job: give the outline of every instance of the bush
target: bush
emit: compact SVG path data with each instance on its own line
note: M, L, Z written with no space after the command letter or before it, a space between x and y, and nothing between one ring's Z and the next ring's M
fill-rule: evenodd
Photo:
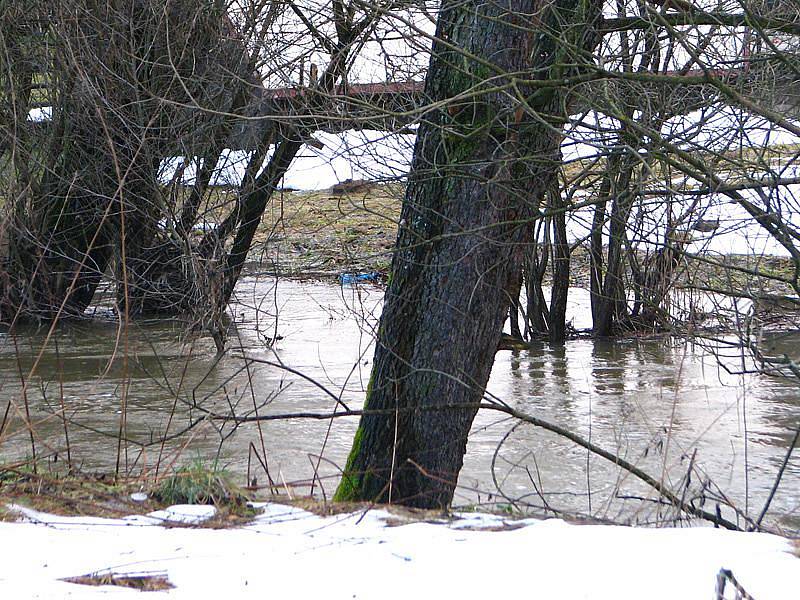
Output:
M244 506L249 499L241 489L232 482L232 475L216 463L208 467L199 460L190 465L179 469L159 485L153 494L156 499L168 504L211 504L217 506Z

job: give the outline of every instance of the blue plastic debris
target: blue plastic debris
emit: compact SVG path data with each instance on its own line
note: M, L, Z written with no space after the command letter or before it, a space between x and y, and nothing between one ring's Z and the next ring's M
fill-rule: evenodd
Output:
M379 275L377 272L371 272L367 273L343 273L339 275L340 284L354 284L360 282L374 282L378 281Z

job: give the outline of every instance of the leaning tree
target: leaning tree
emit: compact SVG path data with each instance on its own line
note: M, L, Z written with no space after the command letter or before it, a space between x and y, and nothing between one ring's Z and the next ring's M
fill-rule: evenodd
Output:
M486 385L508 307L508 291L517 285L526 242L560 163L561 128L565 115L564 87L552 84L579 77L597 40L595 24L600 15L600 3L587 0L561 0L554 3L524 0L507 0L496 2L444 2L440 10L431 62L426 81L426 93L438 105L425 116L419 130L378 337L373 370L364 406L371 413L362 417L336 498L342 500L396 501L419 507L444 507L450 503L464 455L468 432Z
M769 164L762 159L754 176L747 126L731 127L727 116L738 111L796 135L799 128L772 107L761 78L769 71L785 102L794 90L774 75L797 70L790 52L778 49L772 31L795 37L799 30L788 12L703 11L685 3L660 10L640 2L629 15L621 2L618 17L603 17L601 3L588 1L508 2L442 4L425 88L432 104L419 129L363 413L336 497L342 500L394 501L421 507L445 507L451 501L464 455L468 433L484 392L509 306L520 292L520 272L536 285L528 291L528 320L541 331L555 314L562 322L551 337L563 339L563 297L557 294L545 308L535 224L574 210L559 197L557 177L566 122L574 127L575 94L604 117L582 124L594 137L588 142L597 148L596 160L584 160L588 176L571 176L572 181L592 180L581 208L589 210L590 281L595 335L615 335L628 326L658 327L686 247L713 197L721 196L776 240L798 266L796 217L781 209L781 198L789 202L791 178L760 177ZM555 241L560 294L569 273L563 224L555 223ZM754 36L771 50L753 57ZM797 290L797 268L784 283ZM602 35L613 42L598 49Z

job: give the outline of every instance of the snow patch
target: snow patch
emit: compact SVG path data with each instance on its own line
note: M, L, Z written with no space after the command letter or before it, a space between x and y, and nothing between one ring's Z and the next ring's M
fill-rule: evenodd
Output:
M623 599L706 599L712 597L720 568L730 569L747 591L760 600L786 600L800 590L800 561L792 555L790 541L768 534L729 532L711 528L651 529L598 525L572 525L556 519L515 521L505 516L466 512L450 523L415 522L389 527L393 512L376 510L322 517L301 509L275 504L255 505L264 511L249 525L235 529L169 528L138 518L107 519L57 516L14 506L26 516L27 522L0 523L4 551L0 563L0 595L4 598L106 598L133 592L120 587L79 585L60 580L88 573L112 573L117 576L147 572L163 573L175 589L150 592L148 597L193 598L223 597L264 598L288 589L300 597L405 599L430 597L446 590L448 596L461 600L493 598ZM165 516L207 515L203 508L179 506L164 510Z
M124 519L130 522L146 525L150 524L157 525L164 523L177 523L191 525L197 525L215 516L217 512L215 506L205 505L174 505L165 509L152 512L145 515L133 515Z

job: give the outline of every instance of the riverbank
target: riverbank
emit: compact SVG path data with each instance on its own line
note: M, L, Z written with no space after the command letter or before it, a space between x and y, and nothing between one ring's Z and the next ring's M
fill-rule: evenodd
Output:
M344 193L335 193L331 191L281 191L276 194L262 221L249 257L251 263L284 276L303 278L310 276L332 279L345 272L357 272L387 274L396 237L402 200L402 186L398 184L370 185Z
M375 273L385 278L388 274L399 221L404 187L398 183L381 184L365 182L342 190L332 189L320 191L278 191L263 219L249 257L250 266L288 277L334 279L343 273ZM678 270L677 288L707 290L734 297L747 297L757 295L790 295L794 292L785 281L793 277L794 267L790 259L778 256L750 254L723 254L707 251L707 241L699 234L698 240L685 256ZM590 260L587 243L575 245L571 253L570 286L586 289L590 288Z

